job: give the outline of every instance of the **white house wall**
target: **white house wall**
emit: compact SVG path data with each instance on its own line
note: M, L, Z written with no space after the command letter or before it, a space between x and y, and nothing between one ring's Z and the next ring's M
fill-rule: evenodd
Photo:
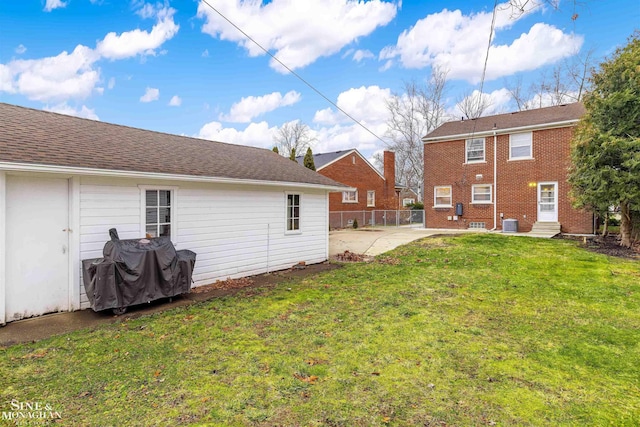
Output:
M325 261L328 255L327 193L323 190L300 189L180 182L152 182L139 180L89 177L81 177L79 188L79 259L100 258L110 228L116 228L121 239L138 238L143 237L141 186L168 187L175 189L173 214L176 222L171 236L177 249L190 249L197 254L193 277L196 287L228 278L235 278L288 268L300 261L312 263ZM301 193L301 234L285 234L286 192ZM89 307L82 282L79 281L81 308Z

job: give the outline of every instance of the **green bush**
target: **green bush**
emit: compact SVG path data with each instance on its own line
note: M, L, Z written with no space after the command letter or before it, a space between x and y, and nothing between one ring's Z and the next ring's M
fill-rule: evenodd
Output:
M414 203L409 205L409 208L413 210L422 210L424 209L424 205L423 202L416 202Z
M357 229L358 228L358 224L357 219L354 219L353 221L353 225L352 225L354 229Z

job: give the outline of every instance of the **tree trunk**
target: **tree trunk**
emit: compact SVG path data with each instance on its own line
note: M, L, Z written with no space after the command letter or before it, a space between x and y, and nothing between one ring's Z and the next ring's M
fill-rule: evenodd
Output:
M632 235L631 237L632 229L631 213L630 209L629 202L623 202L620 204L621 216L620 231L621 241L621 245L625 247L631 247L632 241Z
M608 211L605 215L603 222L603 224L602 237L606 237L608 236L609 218L609 214Z

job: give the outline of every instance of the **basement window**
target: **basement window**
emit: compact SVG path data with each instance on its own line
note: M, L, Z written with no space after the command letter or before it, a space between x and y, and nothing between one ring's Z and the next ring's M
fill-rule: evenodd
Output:
M471 229L486 229L486 223L484 222L470 222L469 227Z

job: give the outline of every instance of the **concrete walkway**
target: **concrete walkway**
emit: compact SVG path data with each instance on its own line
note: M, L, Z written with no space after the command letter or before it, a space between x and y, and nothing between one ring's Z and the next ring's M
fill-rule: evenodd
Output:
M332 256L343 253L347 250L354 253L372 256L375 256L393 249L401 245L429 236L447 234L456 234L472 232L486 232L482 230L453 229L398 228L373 228L351 229L335 230L330 232L329 243L329 254Z

